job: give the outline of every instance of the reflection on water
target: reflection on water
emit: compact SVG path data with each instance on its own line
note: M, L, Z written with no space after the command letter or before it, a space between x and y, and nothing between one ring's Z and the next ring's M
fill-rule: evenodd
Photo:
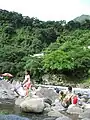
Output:
M43 120L43 119L48 117L47 114L48 113L41 114L27 113L25 113L21 112L20 108L18 106L14 105L14 101L3 101L1 102L0 103L0 113L3 114L14 114L18 115L29 118L32 120ZM70 118L72 118L72 120L77 120L78 116L76 115L68 115ZM65 115L67 115L66 113L64 112Z

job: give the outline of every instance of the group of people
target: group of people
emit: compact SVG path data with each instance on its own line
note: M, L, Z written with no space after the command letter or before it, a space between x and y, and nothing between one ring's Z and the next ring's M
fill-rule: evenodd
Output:
M65 91L60 91L59 94L59 101L61 101L62 106L66 108L70 107L68 106L72 104L77 104L78 100L78 96L72 92L72 87L70 85L68 88L68 91L63 92Z
M77 104L78 100L78 96L73 93L72 91L72 87L70 85L68 88L68 91L61 91L59 92L57 88L57 92L59 93L59 101L61 101L63 107L64 106L66 109L70 104L74 103L72 104ZM30 71L28 70L25 71L25 76L24 80L21 84L22 87L25 92L25 96L28 96L29 95L29 91L32 86L30 78ZM18 88L21 88L19 87L15 88L14 91L18 93ZM4 77L2 76L0 78L1 79ZM18 95L20 95L19 93ZM22 92L23 92L23 91L22 90Z

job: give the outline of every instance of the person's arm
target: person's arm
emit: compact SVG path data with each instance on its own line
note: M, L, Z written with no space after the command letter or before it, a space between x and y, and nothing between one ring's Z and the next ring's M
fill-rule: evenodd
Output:
M28 77L26 76L25 75L25 80L23 82L24 85L28 80Z

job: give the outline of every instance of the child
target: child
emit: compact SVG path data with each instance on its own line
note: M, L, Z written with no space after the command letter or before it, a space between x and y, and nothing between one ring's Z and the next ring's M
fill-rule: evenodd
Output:
M26 91L26 96L28 96L29 92L29 88L31 88L30 73L31 72L27 70L25 73L25 80L23 82L23 86Z
M63 101L64 97L65 99L66 93L65 95L63 91L60 91L59 96L59 101Z

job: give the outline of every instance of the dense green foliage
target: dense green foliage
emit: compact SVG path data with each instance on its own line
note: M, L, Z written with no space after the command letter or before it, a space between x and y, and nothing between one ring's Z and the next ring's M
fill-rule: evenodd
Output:
M69 74L71 74L71 73L77 76L78 77L82 77L82 76L84 77L88 75L88 72L90 68L90 45L89 47L90 43L90 30L77 30L75 31L69 33L71 34L65 35L62 37L64 38L60 37L58 38L56 42L56 43L60 45L57 49L53 51L53 47L51 50L51 47L47 49L46 53L47 53L44 58L43 63L44 61L44 68L48 71L52 71L54 70L58 72L59 71L60 71L67 74L69 70ZM63 40L64 40L61 44L59 43ZM83 74L80 74L81 73Z
M1 73L5 72L9 72L11 73L15 76L23 76L24 70L26 69L30 69L31 73L31 77L36 78L40 80L43 74L48 72L51 73L51 72L56 73L63 73L67 75L71 75L79 77L85 77L89 75L90 73L90 48L89 50L90 42L90 20L86 20L82 22L69 21L67 24L64 20L58 21L49 21L45 22L40 20L36 18L29 18L28 16L24 17L22 15L15 12L9 12L5 10L0 10L0 71ZM46 54L42 57L34 57L34 54L42 53Z

